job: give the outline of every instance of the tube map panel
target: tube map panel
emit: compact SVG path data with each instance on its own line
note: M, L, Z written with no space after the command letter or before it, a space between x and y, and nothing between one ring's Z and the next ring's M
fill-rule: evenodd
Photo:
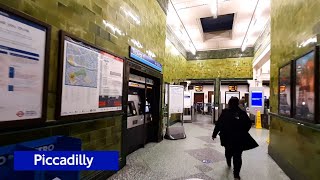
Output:
M64 45L63 74L63 79L61 109L61 116L77 115L82 114L96 113L122 110L123 67L123 60L119 58L90 46L75 41L68 37L65 37Z
M42 117L42 107L43 97L45 53L46 43L46 28L37 24L15 15L0 10L0 91L0 121L8 121L32 119L37 119Z

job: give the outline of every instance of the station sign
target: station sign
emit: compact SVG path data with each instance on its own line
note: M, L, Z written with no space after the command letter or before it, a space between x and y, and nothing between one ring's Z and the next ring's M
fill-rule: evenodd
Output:
M129 57L138 61L142 63L159 71L162 72L162 65L158 62L147 55L143 53L139 50L131 46L130 47Z

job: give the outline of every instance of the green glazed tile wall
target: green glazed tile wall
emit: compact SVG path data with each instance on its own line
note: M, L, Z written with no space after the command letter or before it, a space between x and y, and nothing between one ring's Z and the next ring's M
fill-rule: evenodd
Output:
M166 19L165 14L156 0L64 0L0 0L1 3L17 10L23 12L52 26L49 78L48 119L54 119L54 115L57 83L59 37L58 34L59 30L64 30L94 44L119 55L124 56L128 56L128 46L133 44L130 39L138 40L143 46L142 51L150 50L157 55L157 60L164 64L167 60L163 58L165 53ZM0 135L0 145L10 144L25 141L42 138L54 135L66 135L81 138L83 142L83 149L88 150L121 150L121 139L122 115L115 117L108 117L88 122L82 122L71 125L66 125L55 127L49 127L36 130ZM121 29L125 36L114 35L114 32L103 24L103 19ZM140 19L140 24L138 25L131 19L125 15L125 10L137 15ZM94 172L86 172L81 175L86 176Z
M301 48L297 47L304 41L320 33L319 25L320 23L320 1L310 0L272 0L271 7L271 88L270 86L271 94L270 98L271 106L271 111L277 113L278 95L278 75L279 67L283 65L298 56L309 50L310 47ZM271 125L271 138L270 149L290 165L307 179L314 180L319 179L320 175L319 167L320 157L320 131L315 130L285 121L280 118L272 118Z
M171 81L178 82L179 80L190 79L204 79L227 78L232 78L230 79L239 78L252 78L253 74L252 69L252 63L253 57L234 58L218 59L213 59L195 60L187 61L185 57L171 52L179 52L170 42L167 42L166 45L165 59L167 59L166 64L164 64L164 81L167 82L173 82Z
M252 63L253 57L244 57L242 58L238 58L216 59L210 59L202 60L188 61L187 64L186 69L182 77L186 79L202 79L225 78L252 78L253 74L252 69Z

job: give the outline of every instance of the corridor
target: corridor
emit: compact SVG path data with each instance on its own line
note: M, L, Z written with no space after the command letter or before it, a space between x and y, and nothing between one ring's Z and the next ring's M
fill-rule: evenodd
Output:
M214 141L210 138L214 127L213 125L194 122L196 123L184 123L187 138L183 140L164 140L160 143L151 143L133 153L127 157L127 165L121 170L110 178L112 180L122 179L133 180L184 180L190 179L199 180L233 180L232 169L228 170L224 157L224 148L220 146L220 142L219 138ZM250 133L259 144L258 148L243 153L243 165L241 171L241 179L246 180L285 180L289 179L267 153L267 145L266 140L268 136L268 131L263 129L259 130L252 128Z

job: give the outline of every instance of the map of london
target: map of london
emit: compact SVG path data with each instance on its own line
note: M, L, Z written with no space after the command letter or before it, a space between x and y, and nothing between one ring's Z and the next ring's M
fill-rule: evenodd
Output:
M78 86L86 87L97 88L97 79L98 63L99 53L75 44L68 42L66 44L66 66L65 71L66 69L65 78L65 84L67 85Z

